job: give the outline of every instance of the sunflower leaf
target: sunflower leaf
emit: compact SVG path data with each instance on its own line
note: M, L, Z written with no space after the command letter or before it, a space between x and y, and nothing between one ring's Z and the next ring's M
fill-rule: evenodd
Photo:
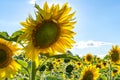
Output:
M23 32L19 30L19 31L14 32L10 37L10 40L13 41L17 42L18 38L22 33L23 35Z
M20 60L17 60L18 63L25 68L29 67L28 66L28 63L24 61L19 59Z
M51 56L50 56L47 54L40 54L44 56L45 56L49 58L65 58L72 59L78 61L80 61L80 57L78 55L74 56L73 55L70 51L68 52L66 53L68 54L62 54Z
M0 38L2 38L8 40L9 40L9 36L7 32L0 32Z

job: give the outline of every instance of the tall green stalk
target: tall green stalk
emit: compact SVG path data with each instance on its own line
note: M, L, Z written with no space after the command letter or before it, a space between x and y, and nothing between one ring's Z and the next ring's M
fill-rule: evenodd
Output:
M30 80L35 80L36 70L36 66L35 61L32 61L31 65L31 69Z

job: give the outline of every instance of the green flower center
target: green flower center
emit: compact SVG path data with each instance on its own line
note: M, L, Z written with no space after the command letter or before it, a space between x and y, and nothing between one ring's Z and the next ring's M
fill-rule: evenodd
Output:
M4 68L4 67L8 66L12 58L11 58L10 54L8 54L5 50L1 49L0 50L0 68Z
M56 42L59 36L59 27L53 22L45 22L41 25L39 25L35 32L32 33L34 33L33 38L34 36L33 42L35 47L45 48L48 47L55 42Z
M111 58L113 62L115 62L119 60L119 53L117 51L113 51L113 54L111 54Z
M90 71L86 71L84 75L82 80L93 80L93 73Z
M87 61L91 61L92 60L92 56L88 55L87 57Z

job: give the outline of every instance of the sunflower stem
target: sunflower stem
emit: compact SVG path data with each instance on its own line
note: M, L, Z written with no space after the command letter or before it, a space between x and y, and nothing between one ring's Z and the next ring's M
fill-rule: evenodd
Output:
M109 80L112 80L111 73L111 62L109 62Z
M35 61L32 61L31 66L31 71L30 80L35 80L36 70L36 68L35 70L36 66Z

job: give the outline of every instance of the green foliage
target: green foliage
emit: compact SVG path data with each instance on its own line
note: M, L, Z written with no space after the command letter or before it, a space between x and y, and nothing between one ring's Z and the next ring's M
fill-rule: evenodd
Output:
M6 40L9 40L9 36L7 32L0 32L0 38L2 38Z
M18 39L21 34L23 34L23 32L19 30L15 32L14 32L10 37L7 32L0 32L0 38L2 38L6 40L11 41L17 42Z
M23 32L19 30L15 32L10 36L10 41L15 41L16 43L18 39L21 34L22 36Z
M100 75L98 79L96 80L120 80L120 73L119 69L118 70L115 66L119 67L120 69L120 64L111 64L110 61L110 57L111 56L107 55L102 59L101 57L98 61L97 58L98 58L95 54L93 61L89 63L86 63L83 57L81 58L77 55L73 55L73 53L69 51L67 51L66 54L62 54L51 56L48 54L44 54L40 53L39 60L39 66L35 68L36 74L36 80L79 80L81 75L82 70L84 67L85 66L91 65L95 65L100 71L99 70ZM17 75L13 76L15 77L7 80L28 80L30 79L31 65L32 64L31 61L26 59L23 51L21 56L21 54L18 56L14 56L14 58L17 62L17 63L21 65L21 69L19 70ZM0 38L2 38L9 41L12 41L20 43L22 45L20 41L18 42L19 37L23 34L23 32L19 30L19 31L14 32L10 37L7 32L0 32ZM106 63L107 67L103 67L104 62ZM112 72L116 73L116 74L113 75L115 76L111 76ZM78 65L78 61L79 62L82 66ZM37 8L37 5L36 6Z
M56 76L47 76L45 80L58 80Z
M85 63L85 61L82 61L80 57L78 57L78 55L73 56L71 53L67 53L67 54L52 56L40 55L39 59L40 61L39 66L35 69L37 70L36 73L36 80L68 80L66 79L71 80L79 80L81 75L82 74L80 74L84 66L89 66L87 65L93 64L97 66L100 62L96 60L99 57L95 56L94 57L94 61L90 63ZM25 59L24 56L18 55L20 56L15 57L15 59L21 66L21 70L19 70L18 74L14 77L14 80L25 80L29 80L31 67L31 62ZM100 75L99 78L96 80L109 80L109 76L110 72L114 71L114 66L110 67L103 67L105 68L101 67L102 68L97 67L101 70L99 71ZM119 78L120 75L116 75L116 76L111 78L111 79L118 80L119 80L120 76ZM103 62L107 60L108 60L108 58L104 58L99 60L102 62ZM77 62L78 62L82 64L82 66L80 67ZM120 66L120 65L117 64L116 66ZM9 80L13 80L13 79L7 79ZM111 65L113 65L112 63ZM24 58L21 58L22 57ZM77 66L76 64L77 63Z
M26 68L28 67L28 63L26 61L22 60L20 60L20 59L16 61L22 66Z
M44 54L41 55L46 56L50 58L63 58L72 59L78 61L80 60L80 56L79 58L78 55L74 56L70 53L65 53L67 54L62 54L51 56L50 56L47 54L48 55ZM70 51L69 50L69 52L70 52Z

